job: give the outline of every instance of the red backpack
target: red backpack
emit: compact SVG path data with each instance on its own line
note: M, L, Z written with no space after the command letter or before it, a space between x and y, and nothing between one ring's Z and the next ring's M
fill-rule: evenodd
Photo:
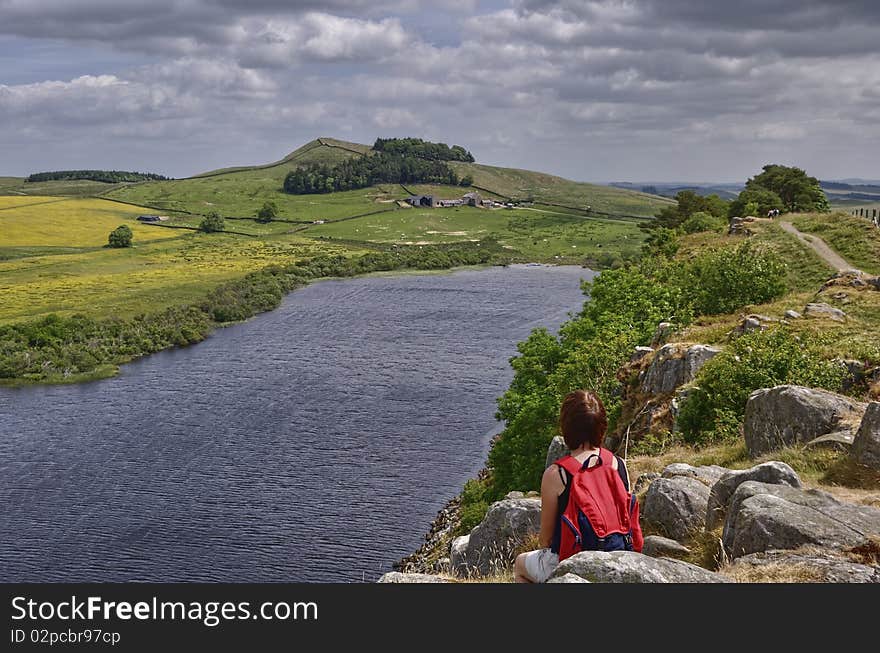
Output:
M568 502L561 516L559 559L561 561L583 550L598 550L607 551L620 550L641 551L643 541L639 520L639 508L635 494L627 491L619 473L613 467L614 455L608 450L601 447L596 466L588 467L591 456L583 464L570 455L561 458L555 463L567 471L571 480Z

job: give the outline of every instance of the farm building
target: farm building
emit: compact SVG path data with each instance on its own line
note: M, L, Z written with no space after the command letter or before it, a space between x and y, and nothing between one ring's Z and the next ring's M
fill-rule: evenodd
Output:
M423 207L421 206L433 207L437 206L437 200L431 195L414 195L407 198L406 202L415 207Z
M482 205L482 198L479 192L467 192L462 198L463 202L470 206L475 207Z
M137 220L143 222L157 222L169 220L168 216L158 215L152 215L146 214L148 215L142 215L138 216Z

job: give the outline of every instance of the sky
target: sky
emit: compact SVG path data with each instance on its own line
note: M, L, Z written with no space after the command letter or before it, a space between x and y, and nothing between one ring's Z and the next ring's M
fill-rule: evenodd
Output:
M580 181L739 182L759 172L766 163L796 165L821 179L880 178L880 2L873 0L463 0L123 0L0 0L0 175L23 176L37 171L84 168L137 170L181 177L220 167L273 162L318 136L371 144L377 137L413 136L467 147L481 163L545 171Z

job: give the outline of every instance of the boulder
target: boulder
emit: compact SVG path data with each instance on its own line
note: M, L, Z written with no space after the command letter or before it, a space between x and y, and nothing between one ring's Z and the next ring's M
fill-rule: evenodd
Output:
M567 573L561 576L552 578L546 581L548 583L590 583L590 581L575 574L571 573Z
M784 316L789 319L799 319L803 317L804 316L800 313L796 311L792 310L789 310L785 311Z
M705 518L710 490L708 486L694 477L680 476L672 478L661 478L652 482L647 492L640 513L640 521L645 527L654 529L676 540L686 540L704 528Z
M554 436L549 446L546 459L545 468L560 458L570 453L570 451L561 436Z
M463 575L487 575L495 571L506 568L511 564L514 550L530 536L539 532L541 503L539 498L521 498L517 499L505 499L492 504L482 522L473 529L464 543L460 537L453 541L451 555L453 572Z
M849 429L823 435L813 439L806 443L806 447L821 447L832 448L845 451L850 451L855 437L855 434Z
M643 346L636 346L630 358L630 362L636 362L642 359L646 356L653 353L654 351L653 347Z
M853 442L852 451L852 456L858 463L876 470L880 470L880 402L871 402L868 406Z
M811 303L807 304L804 311L804 316L809 317L822 318L840 322L846 322L846 313L839 309L835 308L823 302Z
M722 536L722 542L729 558L737 558L752 553L782 549L796 549L808 544L833 549L843 549L865 545L880 534L880 508L840 502L829 494L818 490L807 490L753 481L747 481L739 485L731 498Z
M664 321L665 322L660 322L652 337L651 344L652 347L656 347L665 343L675 330L675 326L672 322Z
M662 476L658 473L654 472L649 472L640 475L636 480L633 488L636 494L640 494L648 489L651 483Z
M676 541L671 539L656 535L649 535L644 538L644 543L641 553L653 557L660 557L681 558L686 556L690 553L690 549Z
M833 583L880 583L880 567L856 562L833 552L817 550L793 551L776 550L760 553L750 554L737 559L723 572L741 582L810 582Z
M701 367L721 350L704 345L688 345L677 343L663 345L655 354L642 380L641 390L646 393L653 394L671 394L678 388L692 381Z
M661 475L665 478L685 477L694 478L706 485L710 487L720 479L725 474L731 470L727 468L716 465L702 466L694 466L684 463L672 463L664 468Z
M856 423L864 412L866 405L844 396L827 391L792 385L783 385L774 387L756 390L749 397L745 408L744 431L746 444L750 455L756 456L788 444L805 443L821 435L846 429Z
M586 551L574 555L561 562L552 575L553 580L571 573L594 583L717 583L730 582L726 577L686 562L664 558L655 558L631 551Z
M467 575L468 571L467 566L467 548L470 535L465 535L454 538L450 546L449 567L451 572L457 575Z
M782 462L772 461L757 465L745 470L727 472L712 486L709 496L705 524L706 530L711 530L724 523L729 502L735 491L741 484L747 481L757 481L770 484L780 484L798 488L802 486L797 474L790 466Z
M390 572L383 575L378 581L380 583L406 584L423 583L450 583L449 579L436 575L413 573Z

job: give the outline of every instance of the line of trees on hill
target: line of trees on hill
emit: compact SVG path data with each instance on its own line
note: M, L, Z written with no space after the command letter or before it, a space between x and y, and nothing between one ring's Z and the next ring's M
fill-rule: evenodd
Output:
M444 143L435 143L416 138L395 138L387 139L377 138L373 146L374 151L415 157L428 160L474 162L474 157L468 150L458 145L449 146Z
M285 192L293 194L303 194L326 193L358 189L381 183L418 183L459 185L461 180L445 161L429 160L416 157L381 152L374 155L360 158L353 158L332 166L324 164L312 164L300 167L292 171L286 176L283 188Z
M35 173L28 176L25 182L39 182L63 180L88 180L109 183L132 182L155 180L168 180L169 178L159 174L112 170L66 170Z

